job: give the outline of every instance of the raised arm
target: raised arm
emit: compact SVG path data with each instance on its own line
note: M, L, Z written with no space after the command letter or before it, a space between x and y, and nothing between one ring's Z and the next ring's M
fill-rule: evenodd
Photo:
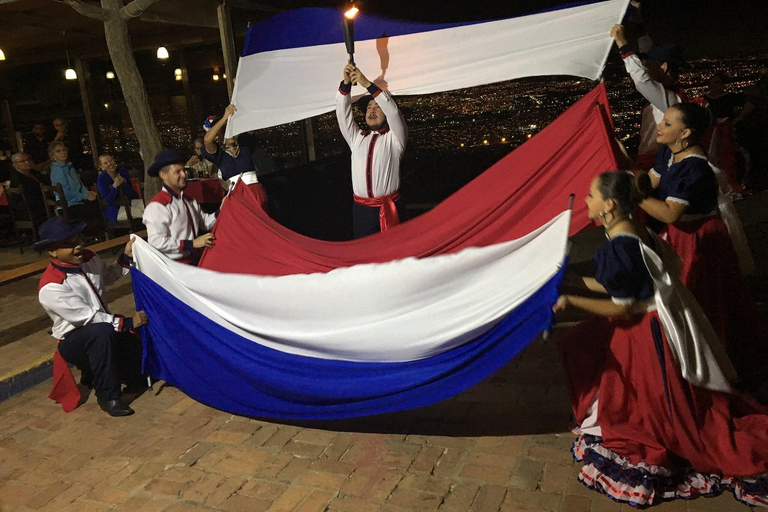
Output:
M340 130L347 144L351 147L360 130L354 120L351 101L351 91L352 83L350 75L355 68L353 65L348 63L343 70L343 79L336 95L336 115Z
M646 68L640 59L630 47L624 33L623 25L615 25L612 29L610 34L618 47L626 69L633 81L637 90L655 107L663 112L670 106L668 103L668 92L664 85L659 82L652 79Z
M217 148L215 142L216 138L226 124L228 120L236 111L236 107L232 104L226 107L224 114L212 127L204 136L204 142L206 151L211 154L216 152Z
M366 88L379 106L386 117L389 128L403 149L406 147L408 131L406 123L396 104L391 98L388 93L382 90L377 86L368 80L359 69L355 69L351 74L352 80Z

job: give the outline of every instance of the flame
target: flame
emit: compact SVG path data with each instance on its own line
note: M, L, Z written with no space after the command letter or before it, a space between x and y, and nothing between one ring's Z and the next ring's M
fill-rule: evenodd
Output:
M352 20L358 14L359 10L357 7L352 7L344 13L344 16L348 19Z

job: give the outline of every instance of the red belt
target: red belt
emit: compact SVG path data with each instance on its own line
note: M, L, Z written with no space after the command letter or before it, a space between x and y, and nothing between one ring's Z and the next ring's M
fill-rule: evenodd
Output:
M400 223L399 217L395 203L401 197L398 191L385 196L371 198L358 196L353 194L354 202L358 204L370 207L375 207L379 208L379 212L380 228L382 232Z

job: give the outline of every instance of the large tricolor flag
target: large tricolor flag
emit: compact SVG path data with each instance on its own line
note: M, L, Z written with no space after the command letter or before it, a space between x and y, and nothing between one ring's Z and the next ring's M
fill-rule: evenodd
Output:
M143 329L145 365L150 374L174 385L198 401L236 414L289 419L332 419L396 411L425 405L459 394L501 368L550 325L564 264L571 212L565 211L534 231L512 241L419 259L411 257L382 263L360 264L323 273L267 276L222 273L181 264L166 258L139 238L132 247L136 265L132 274L137 309L145 310L151 322Z
M395 95L426 94L486 84L523 77L551 75L568 75L596 79L600 77L612 43L609 32L613 25L620 22L628 5L628 0L604 0L584 3L519 17L489 21L437 25L405 22L372 16L362 12L355 20L355 61L360 69L381 88ZM227 134L231 135L312 117L333 110L334 98L347 57L341 27L342 11L328 8L304 8L281 13L249 28L242 57L239 63L233 98L238 110L228 123ZM353 91L362 95L362 87Z

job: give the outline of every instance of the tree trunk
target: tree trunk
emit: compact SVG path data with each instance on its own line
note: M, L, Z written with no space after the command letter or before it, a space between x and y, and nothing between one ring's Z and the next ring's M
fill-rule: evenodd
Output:
M155 125L144 84L135 61L128 32L127 22L119 17L119 11L124 5L122 0L101 0L102 7L114 13L111 20L105 22L105 36L108 49L115 72L118 78L140 148L140 154L146 170L163 147L159 133ZM144 188L145 201L151 199L160 189L158 181L145 175Z

